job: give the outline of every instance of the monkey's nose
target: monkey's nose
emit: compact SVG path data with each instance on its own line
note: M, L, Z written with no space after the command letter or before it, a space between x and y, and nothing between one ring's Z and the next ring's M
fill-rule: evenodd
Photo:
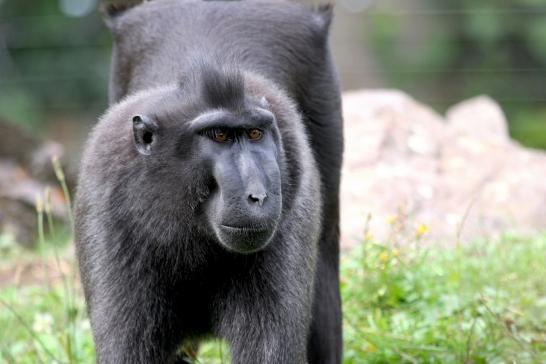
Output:
M248 198L251 203L258 203L259 206L262 206L267 196L265 193L252 193L248 195Z

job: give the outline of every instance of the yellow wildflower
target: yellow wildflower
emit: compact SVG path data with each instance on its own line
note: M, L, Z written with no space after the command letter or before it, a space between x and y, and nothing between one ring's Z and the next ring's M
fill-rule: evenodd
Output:
M424 224L420 223L416 228L415 233L416 237L420 238L428 232L428 227Z
M386 221L389 225L393 225L397 220L397 216L395 215L389 215L386 217Z
M389 257L388 258L388 253L385 251L384 251L380 253L379 258L379 259L381 263L385 263L387 262Z

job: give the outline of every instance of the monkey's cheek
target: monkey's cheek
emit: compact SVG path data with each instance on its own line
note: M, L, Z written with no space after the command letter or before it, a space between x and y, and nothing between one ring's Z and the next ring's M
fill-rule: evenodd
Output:
M217 229L215 229L219 241L222 246L228 250L236 253L245 254L249 254L257 252L265 248L269 244L272 239L275 229L265 229L261 230L235 227L223 225L219 225Z

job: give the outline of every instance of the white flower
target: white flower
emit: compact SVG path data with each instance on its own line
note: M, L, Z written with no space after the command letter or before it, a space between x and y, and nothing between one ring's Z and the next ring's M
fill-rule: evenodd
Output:
M37 313L34 318L34 321L32 327L35 332L40 333L48 333L52 331L53 322L53 318L50 314L46 313Z

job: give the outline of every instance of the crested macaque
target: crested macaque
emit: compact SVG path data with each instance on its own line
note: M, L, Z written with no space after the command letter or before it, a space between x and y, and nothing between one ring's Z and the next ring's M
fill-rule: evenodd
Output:
M339 255L339 183L343 144L339 89L328 46L328 30L331 18L331 7L312 9L294 3L271 1L228 2L157 0L135 6L107 7L107 22L113 33L114 43L110 89L111 105L92 131L84 151L75 203L76 250L99 363L179 363L188 361L180 347L211 336L224 339L229 346L233 363L341 363L341 316L338 269Z

